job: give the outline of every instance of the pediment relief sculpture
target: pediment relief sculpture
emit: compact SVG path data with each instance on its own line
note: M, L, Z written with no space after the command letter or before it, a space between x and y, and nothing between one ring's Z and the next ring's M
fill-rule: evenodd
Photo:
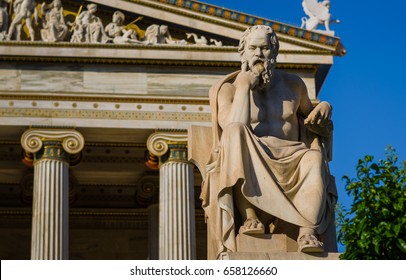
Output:
M48 42L58 42L63 41L66 37L68 33L68 27L65 22L61 0L55 0L51 3L47 5L44 1L41 6L43 29L41 29L41 37L43 41Z
M35 35L33 23L33 18L35 25L38 25L38 12L35 0L17 0L12 3L14 16L9 28L8 33L6 37L9 40L13 40L21 41L21 32L24 24L28 28L29 36L31 41L35 41Z
M112 15L111 20L108 24L104 25L103 20L106 21L106 17L102 18L98 15L98 5L94 3L90 3L86 5L81 5L78 11L65 11L63 5L63 1L57 0L43 2L39 4L32 0L0 0L0 40L22 41L22 32L26 33L26 38L32 41L39 40L46 42L96 43L159 45L165 44L172 45L223 46L223 42L210 38L206 38L195 33L185 33L178 35L183 38L173 38L170 32L170 26L163 24L159 25L157 24L143 25L144 31L135 23L143 19L142 15L126 25L125 23L126 17L124 12L116 10ZM10 16L8 11L12 11Z
M73 24L74 30L70 41L73 43L82 43L80 42L89 43L105 43L111 40L105 32L103 24L100 18L96 16L97 8L96 4L91 3L87 5L87 10L80 13Z
M9 22L9 17L8 13L7 4L10 3L10 0L0 0L0 41L5 39L7 34Z
M129 24L125 26L124 24L125 18L125 14L120 11L115 11L113 14L112 18L112 22L108 24L105 28L105 31L107 35L111 38L113 38L113 43L119 44L132 43L139 43L137 32L130 28L127 27L131 24ZM137 19L137 20L141 19L141 17ZM130 23L133 24L134 22Z

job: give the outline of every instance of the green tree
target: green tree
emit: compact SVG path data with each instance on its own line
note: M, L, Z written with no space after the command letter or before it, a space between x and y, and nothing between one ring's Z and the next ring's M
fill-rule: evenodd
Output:
M342 177L346 183L346 192L354 198L350 211L343 210L338 212L338 226L339 224L338 237L339 241L346 246L345 252L339 258L344 259L406 259L406 191L405 187L406 183L406 160L399 164L396 152L392 147L388 147L386 153L386 159L375 163L372 156L366 156L362 159L358 161L356 178L351 179L347 176Z

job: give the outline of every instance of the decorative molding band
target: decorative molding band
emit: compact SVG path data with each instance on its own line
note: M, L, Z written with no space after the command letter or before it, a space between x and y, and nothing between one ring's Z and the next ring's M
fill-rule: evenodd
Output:
M175 112L171 113L161 112L143 112L121 111L89 110L44 109L12 108L14 109L2 109L0 112L0 117L23 117L56 118L70 118L87 119L134 120L146 120L169 121L186 121L211 122L210 113L185 113Z
M148 214L145 209L111 209L101 208L93 209L71 208L69 211L69 215L73 217L87 217L85 216L94 217L133 217L146 218ZM18 207L14 208L8 207L0 207L0 216L5 217L25 216L32 217L32 209L27 207L23 208L22 207L18 208Z
M56 95L56 93L43 95L37 92L24 92L24 94L11 94L1 93L0 100L32 100L67 101L78 101L101 102L114 102L123 103L162 104L177 104L200 105L209 105L208 97L206 98L193 98L183 99L179 98L175 99L169 97L164 99L162 98L126 97L108 97L98 96L94 97L89 95L98 93L87 93L87 96L82 96L83 94L81 92L81 96L75 95L65 96L67 95ZM68 92L58 92L58 94L73 94ZM311 68L311 65L307 66Z
M98 49L125 49L132 50L136 49L157 50L190 51L214 52L235 53L239 50L237 46L216 47L212 45L203 47L192 45L168 45L164 44L156 45L137 45L115 44L90 44L62 42L54 43L55 42L27 41L0 41L0 46L21 47L44 47L56 49L62 49L71 48L75 49L79 48ZM330 51L322 47L308 44L283 37L284 38L279 38L281 42L291 43L305 47L311 48L311 50L280 50L279 54L319 54L332 55L334 51ZM129 59L124 59L124 61L149 61L151 60ZM52 57L56 60L63 57ZM169 60L165 63L173 62L173 60ZM72 57L72 59L80 59L76 57ZM5 59L9 56L6 56L1 59ZM117 61L121 59L113 59ZM94 57L95 60L98 57Z
M147 219L148 215L147 209L143 208L131 209L117 209L97 208L93 209L75 208L70 208L69 213L70 217L81 217L112 218L118 217L122 218L129 217L132 219ZM0 218L8 218L17 219L22 217L26 217L31 219L32 215L32 209L27 207L0 207ZM199 220L203 221L204 217L204 213L202 209L195 209L196 216Z
M209 67L230 67L237 68L241 65L239 61L208 61L176 60L138 59L136 58L132 59L93 57L72 57L38 56L32 56L24 55L20 56L14 55L0 55L0 61L11 62L25 62L48 63L72 63L95 64L116 64L139 65L153 65L176 66L186 66ZM334 52L328 51L323 51L280 51L280 54L305 55L317 55L330 56L334 55ZM295 44L299 44L296 41ZM63 52L67 54L67 51Z
M195 51L214 52L212 51L221 52L234 52L237 50L237 46L225 46L217 47L214 45L203 46L195 45L181 45L159 44L155 45L129 44L111 44L89 43L82 43L60 42L24 41L0 41L0 45L20 47L31 47L36 46L40 47L63 48L78 48L101 49L145 49L168 50L173 50L177 51L181 50L185 51Z
M145 149L147 144L143 143L122 143L98 142L86 142L84 147L104 147L123 148L134 148ZM20 141L8 140L0 140L0 146L4 146L9 145L18 146L22 145Z
M42 147L45 141L57 141L62 143L62 146L65 151L70 154L77 154L83 149L84 145L84 139L81 133L73 129L42 129L32 128L23 133L21 140L21 145L25 151L31 153L35 153L39 151Z
M186 60L182 61L178 60L164 60L130 59L111 58L91 57L59 57L37 56L10 56L2 55L0 57L0 61L24 62L51 63L77 63L100 64L118 64L141 65L155 65L178 66L197 66L220 67L236 67L240 62L204 61L196 61Z
M187 143L188 137L187 133L177 132L155 132L148 137L147 142L147 148L152 154L160 157L166 154L169 150L169 144L182 144L186 145Z

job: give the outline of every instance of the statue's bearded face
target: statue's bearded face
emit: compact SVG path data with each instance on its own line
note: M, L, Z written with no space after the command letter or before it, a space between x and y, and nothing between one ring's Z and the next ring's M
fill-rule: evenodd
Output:
M247 68L249 68L245 70L251 71L261 76L261 79L259 85L260 88L264 88L270 81L273 74L274 69L276 65L270 46L269 38L265 30L254 30L246 37L244 51L242 55L242 64L246 63Z

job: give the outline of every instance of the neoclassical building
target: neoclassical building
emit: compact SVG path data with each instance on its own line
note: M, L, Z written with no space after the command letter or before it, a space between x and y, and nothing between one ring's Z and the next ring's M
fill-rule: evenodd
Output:
M346 52L339 38L317 31L310 31L297 27L196 1L164 0L96 0L90 1L62 0L63 10L49 1L44 5L38 1L39 25L33 25L34 33L23 23L18 39L18 33L9 31L17 13L5 3L0 3L5 12L13 11L7 18L8 24L0 42L0 259L205 259L207 255L206 226L199 196L202 179L198 168L188 160L192 149L188 140L192 126L210 126L211 117L207 89L221 77L241 67L237 47L242 32L250 25L263 24L271 26L278 34L281 46L277 68L299 75L306 83L311 100L316 104L319 93L336 56L342 56ZM21 23L14 22L16 31ZM59 14L65 19L61 24Z

